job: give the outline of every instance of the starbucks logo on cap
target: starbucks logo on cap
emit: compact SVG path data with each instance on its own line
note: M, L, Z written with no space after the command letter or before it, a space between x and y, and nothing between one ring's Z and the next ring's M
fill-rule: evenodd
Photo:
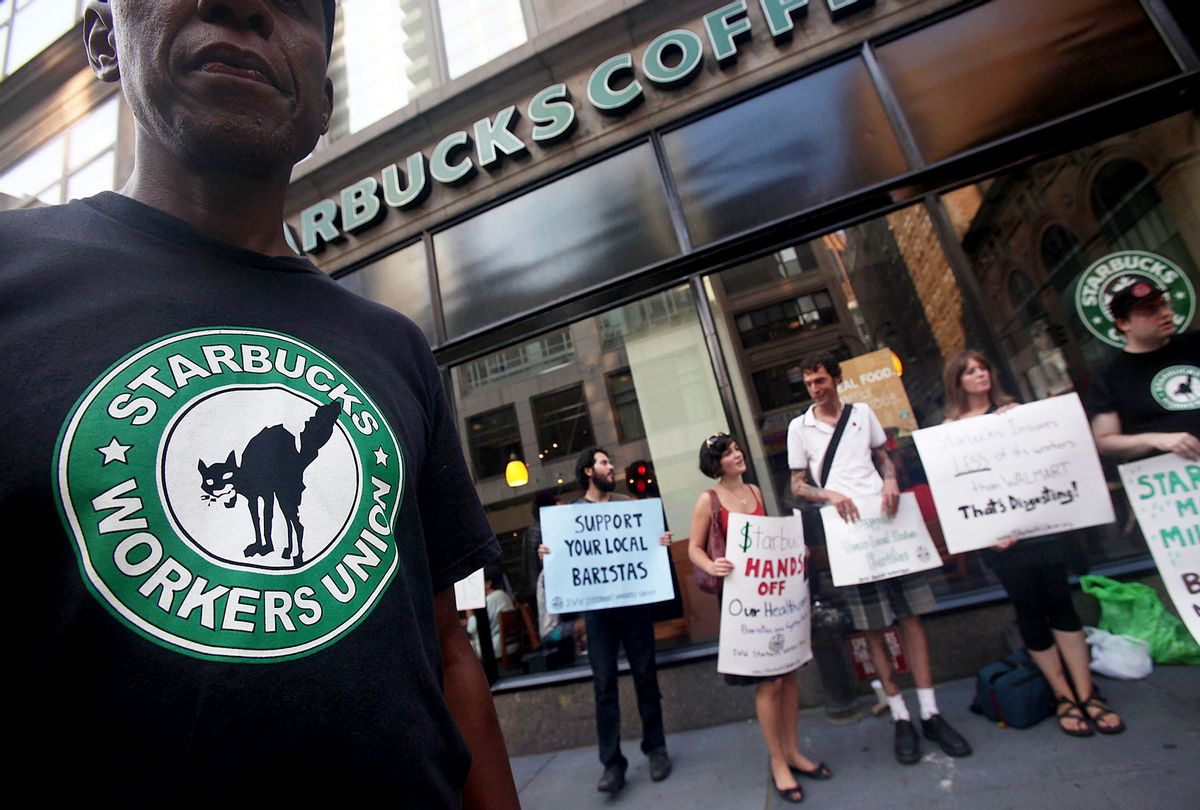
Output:
M1075 291L1075 303L1077 315L1088 330L1102 342L1120 349L1125 345L1124 335L1115 327L1110 308L1111 299L1115 293L1131 285L1152 282L1164 289L1174 311L1174 319L1177 331L1184 331L1192 321L1196 307L1195 289L1187 274L1175 263L1160 255L1144 251L1130 250L1111 253L1089 266L1078 278Z

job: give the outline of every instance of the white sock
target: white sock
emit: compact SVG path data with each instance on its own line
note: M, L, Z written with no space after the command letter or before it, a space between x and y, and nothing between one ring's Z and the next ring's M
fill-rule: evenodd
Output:
M910 720L910 715L901 692L887 697L887 701L892 717L893 721Z
M920 707L920 714L922 719L926 720L934 715L939 713L933 688L917 688L916 691Z

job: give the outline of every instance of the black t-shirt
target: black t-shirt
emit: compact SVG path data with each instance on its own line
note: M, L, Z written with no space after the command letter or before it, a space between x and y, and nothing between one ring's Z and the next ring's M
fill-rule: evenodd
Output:
M1115 412L1120 420L1122 432L1126 434L1153 432L1187 432L1200 437L1200 332L1175 335L1164 348L1145 353L1122 352L1095 378L1088 409L1094 414Z
M410 320L346 291L304 259L263 256L217 240L173 217L110 192L65 206L0 214L0 444L0 497L9 563L8 665L17 675L7 727L17 746L9 767L21 780L50 770L63 776L37 789L63 800L75 794L121 806L180 802L365 798L422 807L457 806L470 759L444 700L432 596L499 554L463 461L450 407L427 343Z

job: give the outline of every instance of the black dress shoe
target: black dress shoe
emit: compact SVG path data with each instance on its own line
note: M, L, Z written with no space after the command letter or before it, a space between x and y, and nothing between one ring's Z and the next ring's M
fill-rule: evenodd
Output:
M926 739L938 743L945 753L953 757L963 757L972 754L972 749L965 739L939 714L934 714L930 718L922 720L922 730Z
M613 794L617 793L625 786L625 767L617 765L606 767L597 785L597 791Z
M899 720L894 722L895 730L895 754L898 761L903 764L914 764L920 760L920 746L918 734L913 723L909 720Z
M651 779L656 782L663 781L670 775L672 768L671 762L665 749L658 749L649 753L649 771Z

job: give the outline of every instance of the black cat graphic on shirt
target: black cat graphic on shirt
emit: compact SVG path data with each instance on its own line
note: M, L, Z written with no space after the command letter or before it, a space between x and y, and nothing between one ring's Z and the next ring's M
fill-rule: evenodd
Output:
M332 435L341 407L339 402L333 401L316 408L315 413L305 422L298 439L281 424L265 427L246 443L239 466L232 449L225 461L207 465L199 459L198 469L202 477L202 498L223 503L226 508L233 508L239 495L246 499L255 535L255 542L245 548L243 556L267 555L273 552L272 528L275 502L279 504L287 529L287 545L281 554L284 559L290 559L296 568L303 564L303 528L298 514L304 488L303 474Z

